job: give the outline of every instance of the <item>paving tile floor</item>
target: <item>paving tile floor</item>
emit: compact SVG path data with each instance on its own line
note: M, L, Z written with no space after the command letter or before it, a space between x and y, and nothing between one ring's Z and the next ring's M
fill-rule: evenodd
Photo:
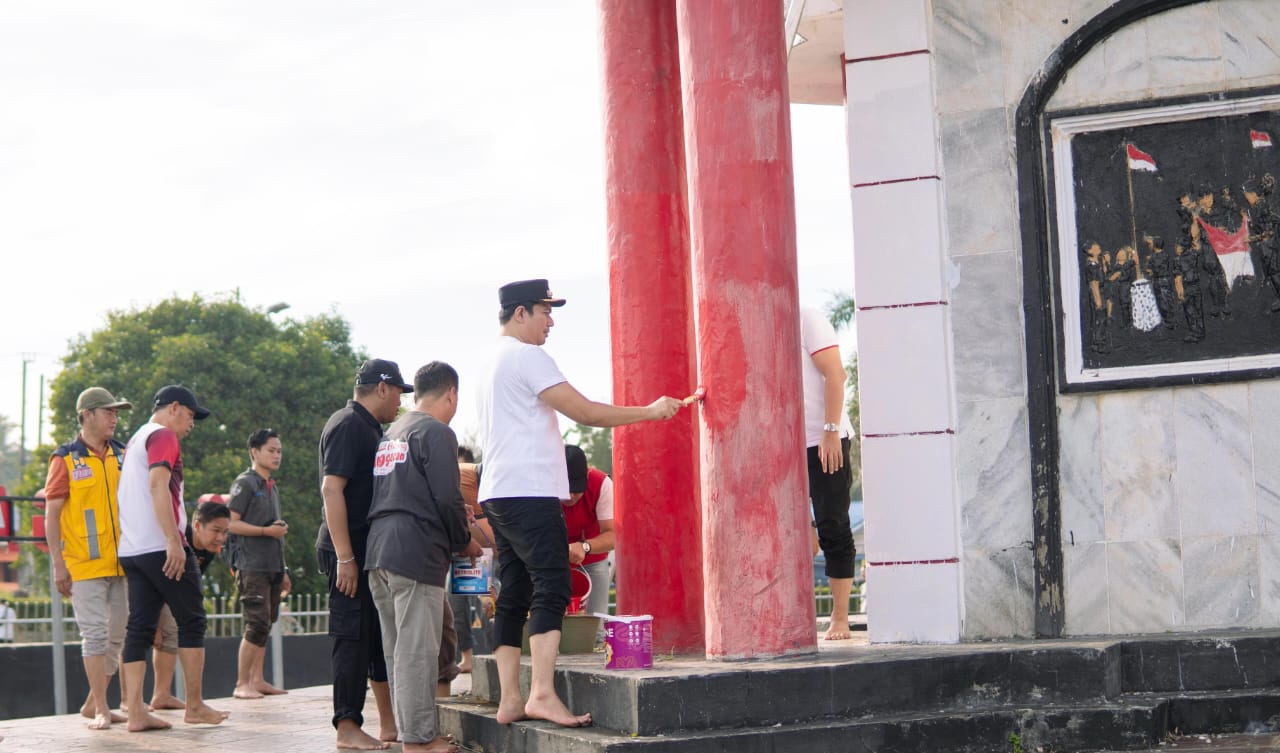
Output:
M175 726L170 730L130 734L122 723L104 731L91 731L85 727L85 720L77 714L0 721L0 753L126 753L152 751L187 753L243 753L248 750L266 753L314 753L318 751L337 751L330 719L332 712L331 685L290 690L290 694L257 700L241 700L228 697L207 700L212 707L231 712L230 718L219 726L183 724L181 711L156 712ZM365 730L375 734L378 728L376 708L371 694L367 699ZM451 688L456 695L470 691L470 675L460 675Z

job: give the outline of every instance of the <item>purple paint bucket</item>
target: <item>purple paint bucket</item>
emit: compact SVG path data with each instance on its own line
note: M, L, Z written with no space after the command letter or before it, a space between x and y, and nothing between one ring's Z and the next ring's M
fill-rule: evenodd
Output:
M607 669L643 669L652 667L652 615L629 616L625 615L607 616L604 627L604 638Z

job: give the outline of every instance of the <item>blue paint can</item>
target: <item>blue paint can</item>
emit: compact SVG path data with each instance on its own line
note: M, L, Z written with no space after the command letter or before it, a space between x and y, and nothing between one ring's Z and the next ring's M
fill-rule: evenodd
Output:
M450 593L457 595L469 595L476 596L489 594L489 585L491 561L491 550L486 549L481 557L473 564L469 557L454 557L451 562L450 579Z

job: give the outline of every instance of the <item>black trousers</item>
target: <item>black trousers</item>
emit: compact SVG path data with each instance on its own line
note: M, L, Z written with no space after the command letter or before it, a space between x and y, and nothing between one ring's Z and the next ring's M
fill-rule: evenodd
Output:
M560 630L572 592L568 555L568 536L560 500L552 498L503 498L485 501L484 508L494 532L500 587L494 622L495 645L520 647L527 614L530 636Z
M204 644L206 621L201 582L201 573L195 556L188 548L183 574L177 581L164 575L163 568L167 555L164 551L119 558L127 579L129 611L126 636L122 657L122 663L145 661L148 649L153 645L159 615L163 606L168 604L178 627L178 648L202 648Z
M335 552L317 548L317 560L320 571L329 575L329 634L332 639L333 704L334 708L332 723L336 727L341 720L351 719L360 727L364 723L363 712L368 681L387 682L388 678L378 615L369 587L368 576L363 567L363 550L356 553L356 565L358 569L357 592L355 597L348 597L336 588L337 563Z
M825 473L822 468L817 446L808 447L807 458L810 497L820 546L825 556L825 573L828 578L852 578L854 574L855 547L851 530L849 512L852 472L849 461L850 439L845 438L840 441L844 462L841 469L834 473Z

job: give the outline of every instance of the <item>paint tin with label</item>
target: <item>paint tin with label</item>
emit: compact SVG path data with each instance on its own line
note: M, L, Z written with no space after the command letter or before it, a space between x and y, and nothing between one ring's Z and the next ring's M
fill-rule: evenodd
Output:
M451 562L450 577L450 593L458 595L487 595L489 591L489 583L492 553L487 548L481 557L476 559L474 565L469 557L454 557Z

